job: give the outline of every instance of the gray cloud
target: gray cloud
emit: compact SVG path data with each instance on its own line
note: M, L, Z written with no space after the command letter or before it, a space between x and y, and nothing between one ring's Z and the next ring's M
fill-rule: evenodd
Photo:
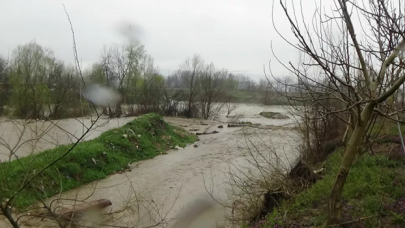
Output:
M297 52L290 47L277 35L272 26L272 1L266 0L243 1L239 0L193 0L160 0L114 1L92 0L81 1L75 0L65 2L54 0L15 0L11 1L3 1L0 10L1 19L0 24L1 33L0 54L6 56L10 50L21 44L34 40L39 44L52 49L57 58L69 63L73 63L72 41L70 28L62 4L64 3L69 13L74 26L79 56L84 65L88 65L98 60L104 45L114 43L125 42L128 38L141 40L149 54L154 57L156 63L163 72L169 72L175 70L182 61L196 53L201 55L206 61L215 63L219 67L252 75L258 78L263 76L263 64L267 64L270 59L274 59L271 52L270 44L272 41L278 57L284 61L297 61ZM274 14L281 32L289 39L293 38L285 17L278 6ZM278 65L273 65L273 71L278 74L286 74L286 70ZM314 5L306 4L304 10L311 13Z

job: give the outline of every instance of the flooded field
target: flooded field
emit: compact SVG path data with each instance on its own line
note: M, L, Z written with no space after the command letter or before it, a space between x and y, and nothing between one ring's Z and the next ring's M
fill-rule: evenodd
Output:
M208 121L170 117L165 117L166 121L194 132L203 132L207 130L217 130L217 134L199 136L199 141L182 149L169 151L167 155L162 155L152 159L131 164L131 170L125 173L112 175L102 180L62 194L62 198L67 199L93 200L102 199L108 199L112 201L112 205L107 209L111 212L116 212L102 219L103 223L107 223L111 226L127 226L146 227L156 225L156 227L179 227L184 228L215 227L223 224L228 211L223 208L219 203L228 204L227 186L229 182L229 172L231 167L236 167L240 172L249 171L250 167L247 161L251 148L245 139L258 140L257 146L263 144L258 150L274 150L283 162L291 162L297 158L296 148L299 138L293 128L295 124L295 119L268 119L259 115L261 111L285 112L284 107L240 104L229 119L223 113L217 121ZM57 122L58 127L49 122L31 123L24 133L22 138L26 139L47 128L47 131L37 143L25 144L17 150L16 155L20 157L62 144L68 143L81 135L84 130L82 123L84 119L65 119ZM84 140L92 139L108 129L118 127L132 120L134 118L121 118L108 121L104 119L97 121L95 125L102 125L90 133ZM3 139L14 145L18 143L19 134L12 122L3 121L1 126ZM260 124L266 128L250 128L248 131L239 127L228 128L226 122L231 121L237 114L240 121L247 121ZM42 221L30 220L24 224L28 227L51 227L55 225L46 220ZM0 159L4 160L8 159L7 147L2 146ZM90 118L84 118L85 127L93 123ZM68 201L60 201L61 205L68 204ZM0 228L4 226L0 221ZM34 127L36 124L43 127ZM223 128L218 127L223 124Z

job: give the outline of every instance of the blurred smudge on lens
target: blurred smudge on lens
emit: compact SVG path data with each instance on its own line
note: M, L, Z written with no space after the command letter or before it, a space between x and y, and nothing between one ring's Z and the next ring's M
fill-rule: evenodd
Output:
M88 101L93 103L94 105L99 106L105 106L103 107L110 106L116 106L120 99L120 95L114 90L110 88L99 85L95 85L91 84L86 87L86 88L83 94L83 97Z

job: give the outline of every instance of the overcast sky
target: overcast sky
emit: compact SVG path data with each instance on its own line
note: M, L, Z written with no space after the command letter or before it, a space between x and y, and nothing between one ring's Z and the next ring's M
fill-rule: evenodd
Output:
M131 0L110 1L96 0L67 1L51 0L0 0L0 54L6 57L17 45L27 43L34 40L39 44L53 50L56 57L68 63L73 63L72 40L70 28L62 3L66 6L74 27L79 56L84 65L88 65L98 60L104 45L125 42L125 37L119 32L121 27L131 24L137 29L138 38L152 57L162 73L167 74L174 70L187 58L196 53L202 56L205 61L212 62L217 66L225 68L232 72L251 75L258 79L263 76L263 65L268 64L269 60L275 61L271 51L271 41L278 57L285 62L292 61L297 61L297 53L277 35L272 25L272 0ZM285 16L278 5L278 1L275 1L276 8L274 17L277 25L281 32L296 43L293 37ZM272 70L279 75L286 74L286 70L279 65L272 63ZM304 14L312 14L314 8L311 1L305 2L304 7Z

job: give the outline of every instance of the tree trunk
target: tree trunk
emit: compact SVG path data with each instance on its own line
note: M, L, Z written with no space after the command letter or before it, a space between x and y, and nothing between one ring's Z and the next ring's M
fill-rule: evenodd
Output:
M3 206L5 207L1 206L0 207L0 212L2 212L2 213L10 223L11 224L13 228L18 228L20 227L17 222L12 216L11 212L12 211L7 208L7 205Z
M190 96L188 104L187 116L185 117L190 118L192 118L192 109L191 111L192 107L192 103L191 98Z
M338 174L329 198L328 207L328 225L336 224L340 222L341 214L341 206L340 201L342 192L346 179L354 160L359 147L365 135L365 127L367 126L376 103L372 102L373 103L368 103L362 112L360 120L357 121L357 124L349 141L346 147L344 152L344 156L341 164L339 170Z

